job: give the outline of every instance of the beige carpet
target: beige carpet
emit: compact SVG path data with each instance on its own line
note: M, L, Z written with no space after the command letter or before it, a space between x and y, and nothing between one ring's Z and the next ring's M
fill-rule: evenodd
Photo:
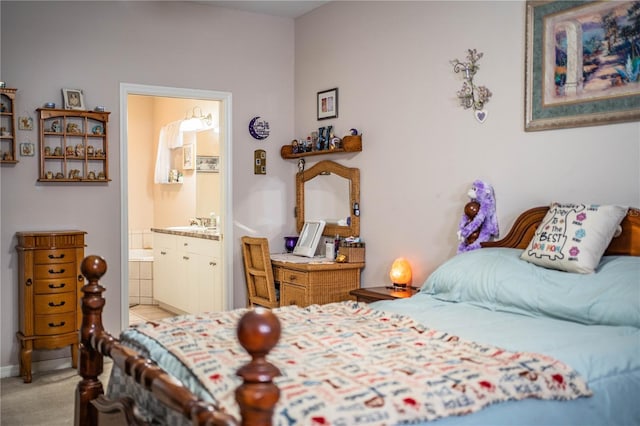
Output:
M74 424L74 406L76 387L81 378L75 369L69 368L33 374L32 383L26 385L20 377L13 377L2 379L0 383L0 403L1 409L0 424L4 426L22 425L27 426L41 425L54 426L68 426ZM100 379L106 388L111 367L111 362L105 362L105 367Z

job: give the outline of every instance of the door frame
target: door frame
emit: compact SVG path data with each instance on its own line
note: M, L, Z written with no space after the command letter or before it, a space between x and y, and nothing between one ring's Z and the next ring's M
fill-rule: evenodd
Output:
M121 234L120 238L121 244L121 329L127 328L129 323L129 302L128 230L128 95L140 95L208 100L221 102L220 115L220 171L222 194L222 210L221 214L222 230L220 237L222 245L222 277L224 301L222 309L226 310L233 306L233 271L232 262L233 254L232 167L232 94L228 92L158 86L124 83L120 83L120 152Z

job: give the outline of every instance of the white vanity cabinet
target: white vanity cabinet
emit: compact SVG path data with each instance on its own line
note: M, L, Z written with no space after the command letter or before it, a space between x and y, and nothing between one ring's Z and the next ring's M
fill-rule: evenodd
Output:
M220 241L211 239L169 234L156 232L154 236L154 292L156 300L167 309L180 313L195 313L207 311L223 311L223 289L221 280Z

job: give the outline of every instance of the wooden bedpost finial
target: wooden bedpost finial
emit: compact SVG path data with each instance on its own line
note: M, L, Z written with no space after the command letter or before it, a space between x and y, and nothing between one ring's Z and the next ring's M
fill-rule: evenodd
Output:
M274 408L279 398L280 391L273 382L273 378L281 374L278 368L267 361L266 357L269 352L278 342L281 332L281 325L275 314L268 309L262 308L256 308L245 313L238 323L237 334L240 343L251 356L252 360L238 370L237 374L243 378L244 382L236 391L236 398L241 410L243 424L260 425L271 425Z
M88 255L82 262L81 267L81 271L84 276L91 282L96 282L106 273L107 267L106 261L102 257L95 255Z

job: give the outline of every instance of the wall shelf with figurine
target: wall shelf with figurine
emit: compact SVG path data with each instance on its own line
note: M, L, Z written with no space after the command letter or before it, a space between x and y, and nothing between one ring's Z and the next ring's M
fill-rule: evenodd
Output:
M361 152L362 150L362 135L350 135L342 137L341 147L332 149L318 150L302 152L294 152L293 144L283 145L281 149L281 157L284 159L294 159L308 156L332 154L342 153Z
M39 139L40 161L39 182L110 182L108 171L108 130L107 125L110 113L102 111L92 111L40 108L36 110L39 116Z
M16 138L15 115L15 95L18 89L0 87L0 163L5 164L14 164L18 163L16 155Z

